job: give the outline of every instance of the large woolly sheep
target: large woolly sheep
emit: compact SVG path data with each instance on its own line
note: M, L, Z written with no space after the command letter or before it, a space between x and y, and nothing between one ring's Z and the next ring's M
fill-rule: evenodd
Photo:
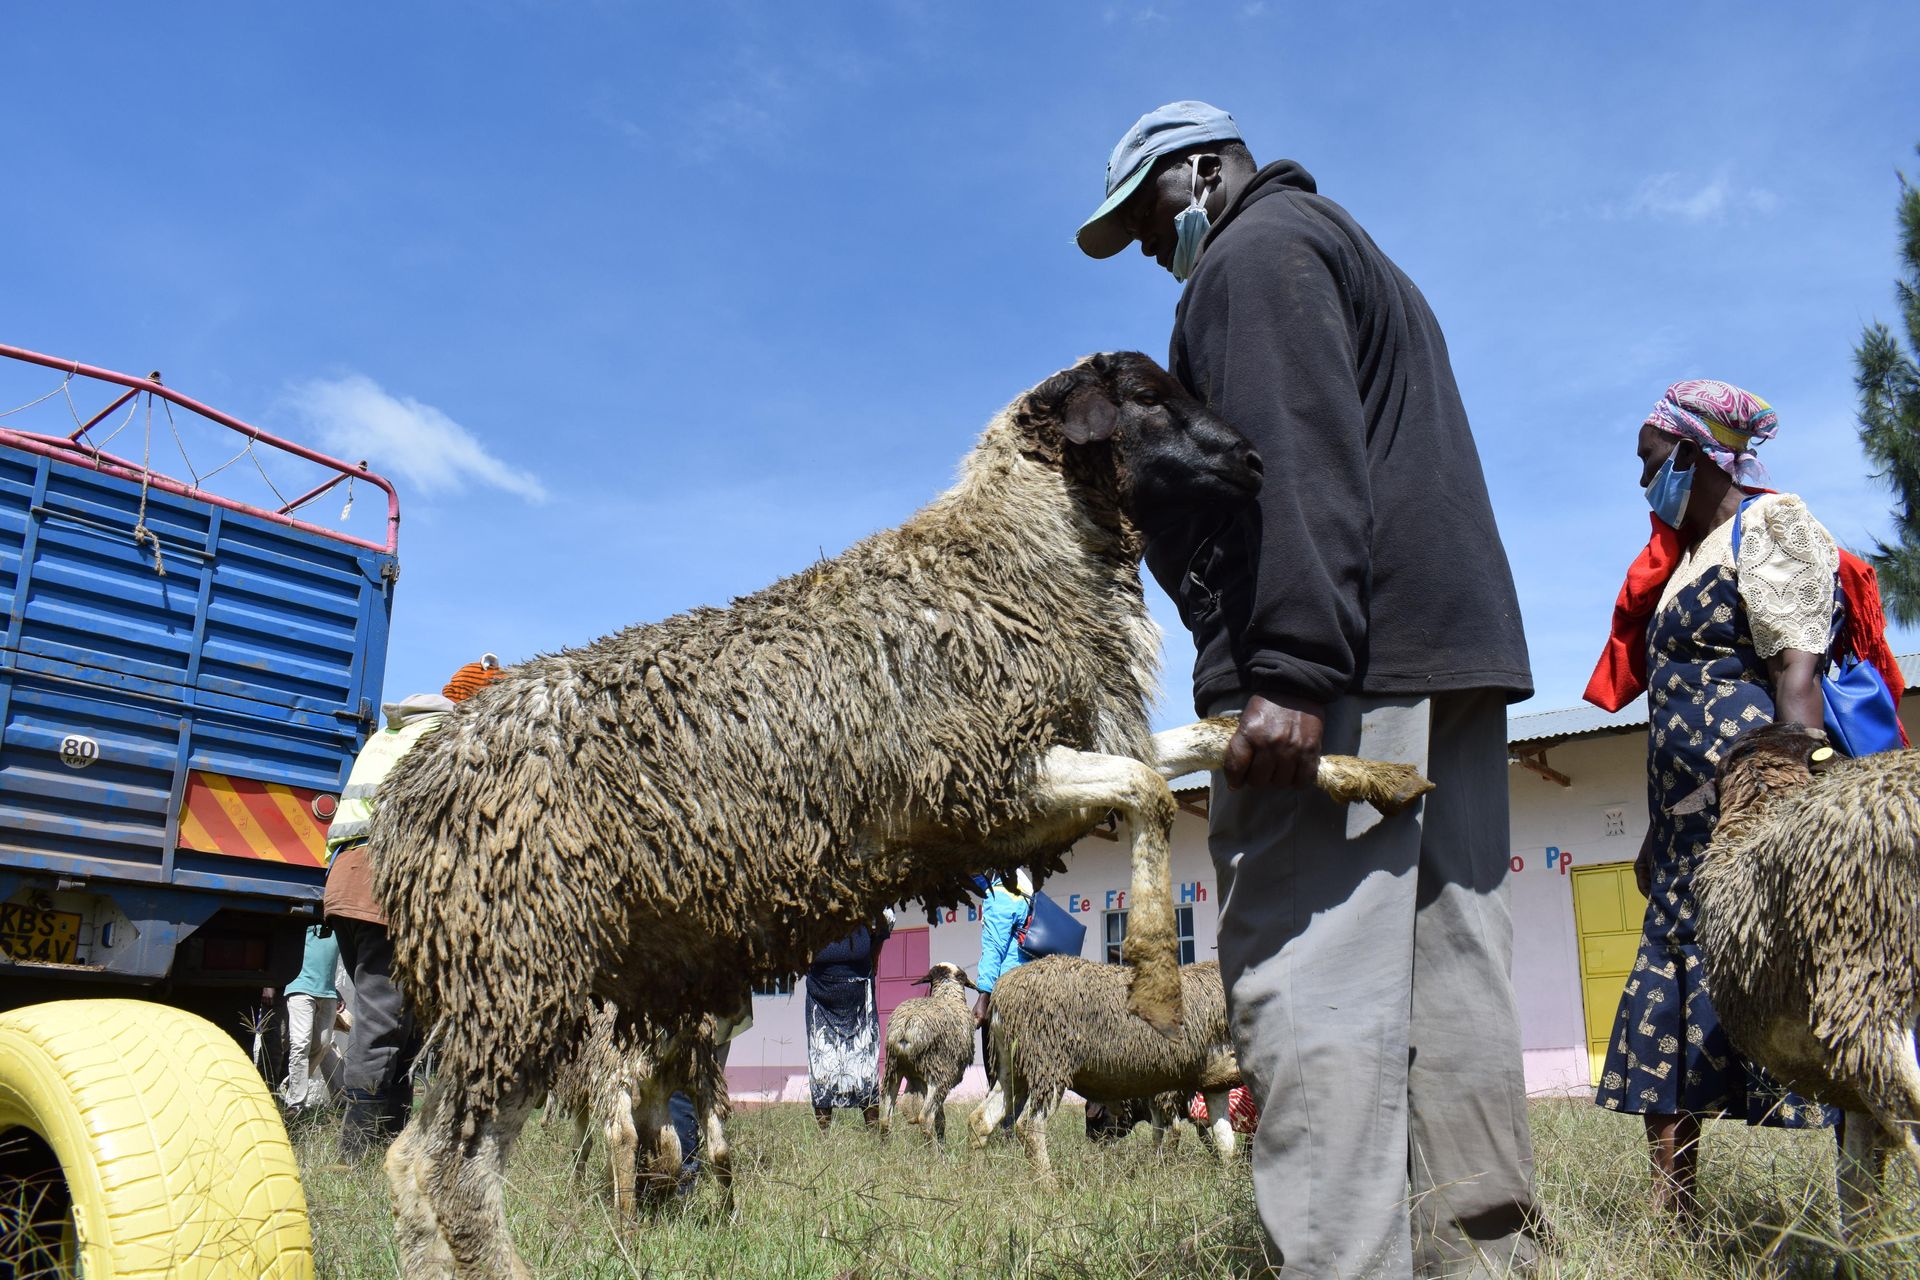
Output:
M921 1125L931 1142L945 1139L944 1103L948 1094L960 1081L974 1057L974 1020L965 992L977 989L962 967L944 962L934 965L920 982L929 986L928 995L902 1001L891 1013L886 1038L886 1064L882 1082L882 1131L890 1130L896 1097L903 1080L907 1088L901 1107L907 1123Z
M731 1198L731 1157L724 1126L730 1109L724 1070L724 1046L717 1042L717 1020L709 1014L668 1034L621 1019L619 1007L610 1001L596 1001L584 1038L555 1072L549 1098L550 1114L572 1120L576 1153L575 1177L585 1175L595 1121L602 1131L609 1155L616 1216L626 1222L637 1217L636 1185L647 1202L656 1203L677 1189L684 1154L669 1111L669 1099L674 1092L685 1092L692 1101L705 1143L704 1165L712 1170L725 1195ZM637 1158L643 1146L648 1156L643 1166Z
M1890 1143L1902 1149L1920 1173L1920 1072L1912 1031L1920 1010L1920 753L1900 751L1815 764L1823 743L1797 725L1771 725L1752 730L1734 743L1718 768L1719 819L1703 864L1693 879L1699 907L1697 930L1715 1008L1732 1042L1787 1087L1847 1112L1841 1186L1848 1226L1858 1226Z
M1228 1115L1228 1094L1242 1080L1228 1026L1224 991L1217 962L1208 961L1180 968L1184 1021L1177 1037L1161 1036L1129 1013L1130 970L1073 956L1049 956L1003 974L995 988L989 1017L990 1037L998 1065L999 1081L970 1119L976 1146L984 1143L1009 1111L1039 1178L1052 1179L1045 1132L1049 1118L1068 1087L1091 1100L1114 1104L1174 1091L1170 1116L1157 1098L1153 1107L1157 1146L1185 1100L1198 1090L1206 1099L1214 1148L1223 1160L1232 1156L1235 1141Z
M1217 514L1255 491L1261 466L1245 442L1144 355L1092 355L1021 396L989 424L952 488L909 520L724 609L699 609L517 666L456 709L384 780L372 834L399 976L414 1003L442 1026L439 1075L388 1160L404 1267L409 1277L522 1275L501 1203L503 1163L533 1096L580 1037L586 998L596 994L662 1026L730 1005L735 982L797 973L817 950L896 901L958 902L979 872L1058 867L1060 854L1111 810L1129 821L1133 852L1132 1007L1168 1030L1180 1016L1167 844L1175 804L1152 759L1146 715L1159 647L1137 570L1145 532Z

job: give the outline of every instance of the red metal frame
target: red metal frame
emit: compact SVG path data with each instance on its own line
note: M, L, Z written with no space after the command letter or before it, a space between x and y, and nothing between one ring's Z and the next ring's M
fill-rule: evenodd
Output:
M141 378L0 343L0 356L131 389L71 437L49 436L0 426L0 442L26 451L134 481L142 481L162 490L361 547L396 554L400 511L397 494L391 482L359 465L352 464L280 438L175 391L153 378ZM253 440L335 471L337 476L279 511L270 511L202 490L132 462L79 444L79 435L141 391L152 394ZM387 539L383 544L291 517L287 510L348 478L365 481L385 492L388 498Z

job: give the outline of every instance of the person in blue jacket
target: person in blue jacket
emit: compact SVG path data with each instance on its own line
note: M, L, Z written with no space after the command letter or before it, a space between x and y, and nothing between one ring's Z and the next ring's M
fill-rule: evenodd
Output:
M997 1079L997 1065L990 1046L988 1031L992 991L1001 975L1023 963L1027 958L1019 948L1017 933L1026 920L1031 906L1032 884L1027 872L1021 869L1011 885L1003 876L989 886L983 877L979 882L986 895L982 905L981 955L976 974L977 997L974 1018L981 1033L983 1061L990 1084Z

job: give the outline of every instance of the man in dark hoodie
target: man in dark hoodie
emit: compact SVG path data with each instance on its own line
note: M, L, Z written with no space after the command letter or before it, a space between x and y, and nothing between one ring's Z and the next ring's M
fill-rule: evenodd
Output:
M1133 242L1183 282L1168 365L1180 382L1250 438L1266 464L1256 504L1149 543L1146 561L1194 635L1196 708L1204 715L1240 713L1240 725L1213 788L1210 843L1221 885L1219 947L1237 1047L1263 1117L1254 1143L1255 1195L1276 1263L1287 1278L1499 1276L1529 1265L1537 1253L1531 1153L1510 962L1505 704L1532 691L1515 590L1439 325L1419 291L1349 215L1291 160L1256 168L1230 115L1200 102L1176 102L1142 117L1111 153L1105 201L1077 235L1089 256L1108 258ZM1393 819L1337 807L1310 787L1322 750L1416 763L1438 785L1419 810Z

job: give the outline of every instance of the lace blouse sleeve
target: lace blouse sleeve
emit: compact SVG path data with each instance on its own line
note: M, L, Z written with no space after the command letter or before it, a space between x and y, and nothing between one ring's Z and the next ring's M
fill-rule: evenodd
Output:
M1768 659L1789 648L1814 653L1823 653L1828 646L1839 551L1831 535L1815 520L1800 499L1787 494L1753 503L1744 517L1737 569L1739 592L1748 614L1752 638L1758 656Z

